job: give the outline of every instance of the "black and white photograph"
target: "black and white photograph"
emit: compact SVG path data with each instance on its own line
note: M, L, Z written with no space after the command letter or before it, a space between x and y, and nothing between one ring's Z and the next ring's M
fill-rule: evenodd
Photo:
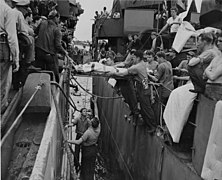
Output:
M222 0L0 0L0 62L1 114L0 118L1 126L1 180L222 180Z

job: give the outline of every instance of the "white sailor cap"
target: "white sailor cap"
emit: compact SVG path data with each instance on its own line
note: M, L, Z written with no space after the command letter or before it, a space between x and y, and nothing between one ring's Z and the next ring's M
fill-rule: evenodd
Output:
M25 6L30 4L30 0L13 0L11 1L16 2L16 5L21 6Z
M77 5L76 0L69 0L69 3L75 6Z

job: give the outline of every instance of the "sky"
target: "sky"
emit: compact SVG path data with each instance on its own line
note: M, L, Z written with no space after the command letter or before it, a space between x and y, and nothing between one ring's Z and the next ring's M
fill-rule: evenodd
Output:
M82 5L80 6L84 9L84 13L80 15L79 20L77 23L76 28L76 32L75 30L74 35L78 41L79 40L84 41L89 40L91 41L92 24L94 23L93 19L95 14L95 10L99 12L103 10L103 7L107 7L107 10L109 13L112 8L113 0L76 0Z

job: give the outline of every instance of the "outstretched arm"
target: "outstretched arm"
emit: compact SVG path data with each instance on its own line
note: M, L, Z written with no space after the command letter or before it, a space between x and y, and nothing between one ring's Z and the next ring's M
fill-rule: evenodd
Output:
M82 143L83 141L83 139L81 138L77 140L69 140L66 142L73 144L77 144L78 145Z
M168 27L170 25L166 24L161 30L159 33L160 34L165 31Z
M147 72L148 77L149 77L155 82L159 81L158 80L156 77L148 73Z

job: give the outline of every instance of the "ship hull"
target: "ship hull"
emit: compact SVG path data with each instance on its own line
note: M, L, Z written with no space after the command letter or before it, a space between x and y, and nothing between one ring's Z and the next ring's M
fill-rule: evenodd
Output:
M123 99L98 99L98 107L102 126L101 139L101 146L104 153L112 155L117 159L120 169L125 172L125 179L156 180L200 180L201 178L197 174L191 164L191 160L183 159L178 156L178 154L173 151L171 147L167 146L161 139L155 135L151 135L147 133L144 126L139 126L135 127L128 121L129 119L124 117L130 114L128 106L124 103ZM113 89L104 78L93 78L93 89L94 93L100 96L116 97Z

